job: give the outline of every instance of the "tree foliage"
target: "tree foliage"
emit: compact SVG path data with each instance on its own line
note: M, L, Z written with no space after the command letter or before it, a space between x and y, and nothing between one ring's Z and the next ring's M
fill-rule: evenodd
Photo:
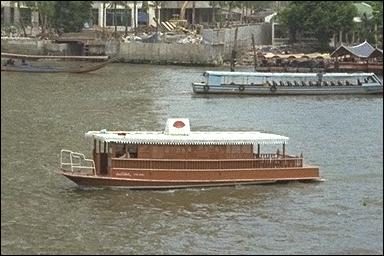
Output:
M373 12L373 17L369 18L364 15L361 19L361 23L357 24L357 29L359 37L369 42L369 43L377 45L382 47L383 43L383 1L367 1L366 3L372 6Z
M357 14L357 10L351 1L335 1L331 2L325 1L292 1L288 6L280 11L278 16L279 18L279 22L287 27L292 41L295 41L297 36L305 33L310 34L317 39L322 48L327 48L332 35L340 31L350 31L353 27L353 19Z
M91 11L92 1L55 1L55 26L57 29L61 29L65 32L77 32L81 30L85 22L91 18Z
M21 1L24 5L38 11L40 20L39 22L42 29L43 35L47 30L52 29L59 31L68 32L76 32L80 31L86 21L88 21L91 17L91 11L92 1Z

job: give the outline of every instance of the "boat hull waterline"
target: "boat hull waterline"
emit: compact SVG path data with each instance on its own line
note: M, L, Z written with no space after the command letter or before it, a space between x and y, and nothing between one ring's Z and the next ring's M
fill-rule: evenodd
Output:
M365 94L383 94L383 86L376 86L368 87L370 86L361 87L354 86L332 87L328 87L318 88L314 87L302 88L280 88L272 89L268 87L256 86L242 86L244 87L237 86L208 86L204 84L199 84L193 83L193 92L199 94L243 94L266 95L341 95L358 94L356 95Z
M234 178L225 179L218 177L222 175L223 171L217 172L214 175L218 178L204 179L154 179L119 177L113 177L89 175L77 173L72 173L65 171L60 171L57 173L64 176L80 186L89 187L122 187L142 189L157 189L201 187L233 186L240 185L246 185L267 184L281 182L300 181L320 182L324 180L318 175L318 168L307 167L309 168L297 170L299 169L286 168L286 171L290 173L290 177L285 177L275 169L265 170L264 171L271 174L268 178L262 170L247 171L246 175L250 177L234 179ZM135 176L142 176L146 172L141 172L140 174L136 173ZM237 176L240 170L236 170ZM273 175L274 171L278 175ZM253 173L253 175L249 176L249 173ZM296 176L292 173L296 172ZM169 177L168 174L164 176ZM147 171L149 174L151 171ZM155 171L151 172L159 172Z

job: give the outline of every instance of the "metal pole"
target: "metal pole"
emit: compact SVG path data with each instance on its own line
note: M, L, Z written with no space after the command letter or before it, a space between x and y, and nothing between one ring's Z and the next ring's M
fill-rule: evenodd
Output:
M236 27L235 31L235 35L234 44L231 57L231 61L230 70L232 72L236 70L234 70L235 66L236 51L237 45L237 39L238 27Z
M252 43L253 47L254 61L254 71L256 71L257 63L257 59L255 46L254 35L252 32Z

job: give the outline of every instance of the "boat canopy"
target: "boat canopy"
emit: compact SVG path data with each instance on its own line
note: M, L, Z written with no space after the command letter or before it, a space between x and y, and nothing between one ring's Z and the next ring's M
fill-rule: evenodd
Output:
M98 131L89 131L85 134L85 138L89 138L104 142L113 143L136 144L157 144L180 145L219 145L264 144L282 144L288 142L289 138L284 136L273 134L258 132L193 132L189 130L189 123L188 119L168 119L166 128L164 132L154 131L108 131L104 130ZM176 129L181 129L182 132L173 131L170 127L171 126Z
M336 57L348 55L352 55L359 58L369 59L371 58L382 57L383 53L382 49L375 48L366 41L358 45L350 47L343 45L339 46L331 55L331 57Z
M287 143L289 139L288 137L272 134L257 132L192 132L188 135L168 135L161 132L151 132L121 131L117 132L105 131L104 132L98 131L90 131L86 133L86 137L95 139L101 141L111 143L140 144L160 144L183 145L222 145L259 144L280 144Z
M254 77L262 77L283 78L308 77L312 77L316 78L318 74L319 73L285 73L277 72L279 73L267 72L242 72L220 71L206 71L202 74L205 76L230 76L247 77L245 76ZM358 77L367 77L372 76L375 74L373 73L362 73L358 72L360 73L322 73L323 77Z

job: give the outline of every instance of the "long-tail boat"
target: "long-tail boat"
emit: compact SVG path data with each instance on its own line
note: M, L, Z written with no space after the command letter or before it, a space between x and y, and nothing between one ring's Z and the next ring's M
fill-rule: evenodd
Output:
M5 53L1 53L1 57L4 58L12 58L19 59L32 60L47 59L51 59L70 60L84 60L101 61L105 61L109 59L109 56L69 56L49 55L31 55L25 54Z
M61 150L60 169L59 173L81 186L119 186L137 189L159 189L233 185L242 184L260 184L291 181L322 181L318 167L304 164L303 156L289 155L286 149L286 144L289 138L284 136L259 132L196 132L190 131L189 119L181 118L172 118L167 120L164 132L154 131L89 131L84 135L93 143L92 159L86 158L84 154L65 149ZM270 144L279 144L277 151L262 153L261 146Z
M1 65L1 71L21 72L44 73L85 73L93 71L100 69L104 67L115 59L115 57L108 59L108 56L48 56L32 55L10 54L2 53L2 58L9 58L5 63ZM31 62L27 62L27 60L37 60L40 59L54 59L77 60L106 60L102 62L86 65L82 64L75 67L50 66L36 65L32 65ZM21 60L17 62L14 59Z

